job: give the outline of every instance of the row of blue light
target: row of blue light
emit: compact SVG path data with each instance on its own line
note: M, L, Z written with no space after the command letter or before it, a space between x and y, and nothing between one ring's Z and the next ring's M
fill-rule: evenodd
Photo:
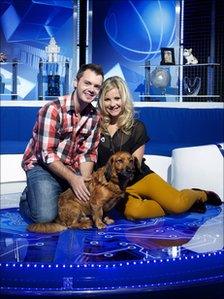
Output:
M35 268L86 268L111 268L126 266L140 265L153 263L174 262L185 260L189 260L201 258L205 258L214 256L219 255L224 255L224 251L215 251L217 252L206 253L194 255L175 258L157 259L144 261L142 260L140 261L122 262L114 264L107 264L103 263L91 264L56 264L28 263L18 263L20 262L14 263L10 262L4 263L0 263L0 267L11 267L16 268L14 267Z
M223 273L219 275L210 277L198 278L176 281L160 282L156 283L140 284L135 285L115 286L106 287L108 286L84 288L78 288L66 289L62 287L60 288L43 288L33 287L35 288L27 287L1 287L0 290L4 290L4 291L8 290L21 291L53 291L74 291L79 292L77 291L88 292L94 291L113 290L135 289L141 289L143 290L149 288L167 288L171 286L173 287L175 286L190 285L198 283L218 281L223 280L224 276Z

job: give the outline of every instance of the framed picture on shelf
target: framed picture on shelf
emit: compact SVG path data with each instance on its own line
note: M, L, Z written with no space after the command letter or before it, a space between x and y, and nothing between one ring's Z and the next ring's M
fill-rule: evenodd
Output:
M174 48L161 48L161 60L160 64L163 65L175 65L175 61Z

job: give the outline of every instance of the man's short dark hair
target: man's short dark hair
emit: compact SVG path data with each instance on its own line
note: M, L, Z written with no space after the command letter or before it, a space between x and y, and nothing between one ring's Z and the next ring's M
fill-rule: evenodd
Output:
M98 75L101 75L104 79L104 75L103 70L101 65L91 63L89 64L85 64L81 65L81 66L77 73L76 77L77 81L82 77L84 72L89 69L90 70L94 72Z

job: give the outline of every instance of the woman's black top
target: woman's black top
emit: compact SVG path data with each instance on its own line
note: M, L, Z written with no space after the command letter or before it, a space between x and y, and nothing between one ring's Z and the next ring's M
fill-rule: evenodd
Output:
M140 147L149 141L149 138L147 134L146 129L143 123L139 120L135 120L134 124L131 131L128 135L119 130L118 129L112 137L108 134L101 133L101 137L98 149L98 157L97 162L95 166L95 170L105 165L109 159L111 155L119 151L126 151L132 154ZM131 182L132 184L140 179L146 175L152 172L149 167L145 164L143 159L141 167L141 172L135 174L135 179Z

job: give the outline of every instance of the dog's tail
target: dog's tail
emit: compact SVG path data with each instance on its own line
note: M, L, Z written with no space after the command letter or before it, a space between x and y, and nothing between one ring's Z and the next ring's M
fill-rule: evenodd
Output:
M34 223L29 225L28 224L27 230L31 232L42 233L54 233L63 231L67 229L67 227L62 225L58 223Z

